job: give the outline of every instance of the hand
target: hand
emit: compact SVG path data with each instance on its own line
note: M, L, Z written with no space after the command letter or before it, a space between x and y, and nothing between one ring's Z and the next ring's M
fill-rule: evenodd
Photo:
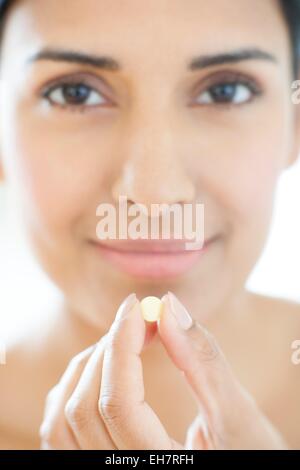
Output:
M111 348L119 350L115 337L115 330L121 326L127 335L122 342L123 346L127 340L130 345L132 340L130 336L135 333L129 331L121 317L137 304L137 297L133 294L128 296L120 307L115 320L108 334L102 337L100 341L77 355L71 360L65 372L57 385L47 395L43 424L40 426L41 449L68 449L72 450L81 449L98 449L113 450L118 449L111 438L101 414L102 410L102 402L99 397L105 349L106 344L111 345L107 349L108 356ZM156 325L143 322L144 332L144 348L151 341L157 330ZM118 367L123 367L121 358Z
M189 428L184 445L175 441L167 432L157 416L144 399L143 370L140 356L143 349L155 333L155 327L145 322L141 314L139 303L133 293L121 306L109 331L98 343L74 358L60 381L48 395L43 423L40 432L42 449L104 449L108 450L127 449L175 450L196 449L286 449L286 445L278 432L256 406L255 402L237 381L213 337L198 323L191 319L183 306L172 293L163 297L164 307L163 314L158 323L158 331L161 340L174 364L182 371L193 391L199 406L199 413Z
M254 400L236 379L227 361L213 336L199 323L193 320L185 308L173 294L169 293L164 299L165 307L164 314L159 323L159 331L161 339L170 357L177 367L182 370L193 391L199 406L199 414L188 431L184 448L193 449L273 449L284 450L288 448L280 434L258 407Z

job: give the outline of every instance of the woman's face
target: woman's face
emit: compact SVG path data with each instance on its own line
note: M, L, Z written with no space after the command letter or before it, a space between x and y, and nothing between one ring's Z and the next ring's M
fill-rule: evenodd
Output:
M14 2L6 20L2 48L1 71L1 155L5 175L17 192L33 246L44 268L63 291L71 307L96 324L105 326L112 321L112 307L132 290L138 295L163 294L168 288L178 292L187 304L193 302L201 307L201 318L211 313L240 292L264 245L271 216L275 186L281 171L294 159L297 152L295 125L296 118L291 99L291 54L288 31L276 0L243 0L186 0L82 0L48 1L23 0ZM214 239L203 256L185 272L172 278L164 278L133 275L105 259L96 245L96 207L103 202L117 206L120 194L137 203L203 203L205 210L205 239ZM102 60L92 61L84 56L109 57L119 64L104 68Z

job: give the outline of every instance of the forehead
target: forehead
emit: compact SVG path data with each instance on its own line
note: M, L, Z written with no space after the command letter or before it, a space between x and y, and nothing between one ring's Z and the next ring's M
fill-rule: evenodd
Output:
M263 46L271 51L276 51L277 56L285 54L289 45L287 29L277 0L149 0L17 0L12 6L6 21L4 41L19 50L35 52L36 48L58 46L68 49L81 49L113 56L128 68L132 63L136 68L136 59L141 64L168 60L169 66L172 60L174 65L198 55L225 51L239 47L248 47Z

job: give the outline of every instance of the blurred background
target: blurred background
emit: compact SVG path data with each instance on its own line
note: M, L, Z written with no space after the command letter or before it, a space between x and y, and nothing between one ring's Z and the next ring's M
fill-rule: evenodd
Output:
M13 209L10 204L9 189L4 184L0 184L0 340L23 330L25 325L29 325L34 321L37 326L39 321L44 321L50 297L59 297L59 293L41 271L34 259L24 240ZM269 237L264 252L248 280L247 287L251 290L267 295L286 298L300 303L300 159L294 166L285 171L281 177L276 196L274 215Z

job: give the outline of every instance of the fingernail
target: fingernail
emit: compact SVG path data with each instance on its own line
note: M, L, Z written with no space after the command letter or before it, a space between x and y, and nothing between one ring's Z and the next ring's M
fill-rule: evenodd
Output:
M137 298L135 293L133 293L126 297L125 299L121 304L117 312L115 319L117 321L126 315L131 309L135 304L137 302Z
M196 424L198 428L198 432L199 431L203 433L205 439L207 440L209 437L208 425L206 420L204 416L201 414L199 414L196 419Z
M172 292L168 292L168 299L169 297L171 311L176 319L179 326L184 330L188 330L193 324L193 320L192 318L184 306Z

